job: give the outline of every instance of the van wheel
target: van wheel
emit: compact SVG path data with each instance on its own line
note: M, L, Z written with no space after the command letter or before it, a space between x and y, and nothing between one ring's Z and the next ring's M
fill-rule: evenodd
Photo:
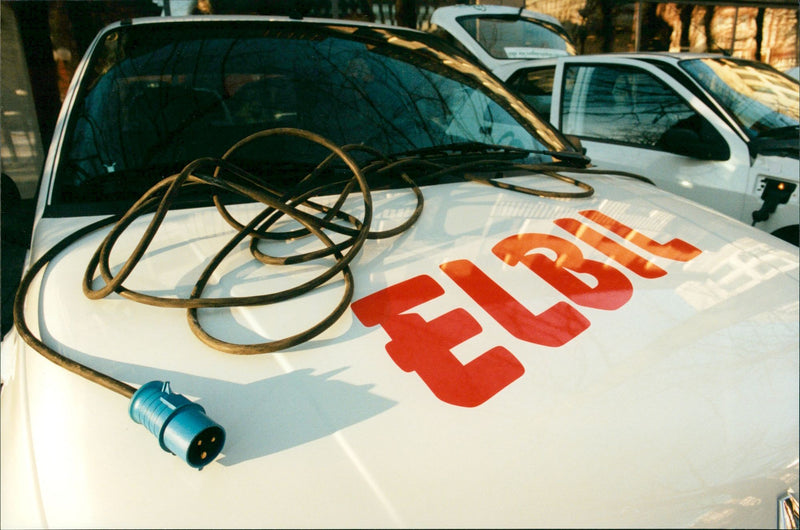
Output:
M773 232L772 231L772 235L800 247L799 227L798 225L794 225L781 228Z

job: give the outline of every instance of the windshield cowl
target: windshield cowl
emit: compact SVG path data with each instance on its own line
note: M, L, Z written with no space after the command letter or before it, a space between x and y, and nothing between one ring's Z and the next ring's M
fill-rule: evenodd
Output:
M764 131L750 141L751 151L754 156L762 155L779 156L783 156L797 159L800 158L800 126L795 125L786 127Z

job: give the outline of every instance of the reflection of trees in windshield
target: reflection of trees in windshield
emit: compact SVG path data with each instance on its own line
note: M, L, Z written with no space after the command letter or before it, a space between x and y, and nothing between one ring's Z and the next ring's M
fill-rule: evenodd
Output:
M405 52L379 53L381 48L337 37L320 38L319 31L305 38L301 31L226 29L220 36L201 38L204 30L212 28L204 25L166 31L156 26L132 26L89 66L98 76L85 82L87 88L77 102L66 144L66 159L60 170L61 186L79 186L82 181L115 172L138 170L143 174L175 167L176 171L193 159L206 156L220 156L240 139L259 130L278 127L297 127L314 131L339 144L364 144L388 153L455 142L471 141L494 142L491 129L479 124L490 107L492 116L530 139L530 135L510 114L475 88L442 74L447 72L438 62L433 70L420 65L420 59L400 60ZM273 150L253 150L248 156L262 163L308 160L308 153L292 145ZM166 175L149 175L155 180Z
M308 128L342 143L364 143L385 152L401 151L424 145L434 145L447 142L444 126L453 118L446 99L452 88L445 79L412 65L370 53L360 47L338 51L318 46L313 51L315 57L308 63L322 65L321 71L312 75L295 71L295 79L302 104L319 110L310 113L318 118L303 124Z
M647 72L635 68L599 65L595 66L569 66L565 75L564 126L567 133L639 145L657 146L666 131L693 118L695 114L689 105L666 85Z
M796 83L763 65L739 61L727 59L698 59L682 61L681 65L727 109L733 114L740 123L754 135L770 130L788 126L797 125L800 118L800 92Z

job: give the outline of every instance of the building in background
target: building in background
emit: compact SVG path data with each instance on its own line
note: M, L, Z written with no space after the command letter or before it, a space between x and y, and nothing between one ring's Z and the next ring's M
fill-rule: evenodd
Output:
M798 65L798 2L776 1L762 1L714 0L699 2L624 2L616 0L524 0L525 8L553 15L562 22L578 45L580 53L591 53L645 50L652 51L667 51L714 52L766 62L780 70L785 70Z
M18 191L24 199L34 197L43 163L44 151L30 79L25 59L22 40L13 10L5 2L1 4L0 20L3 26L0 31L2 51L0 55L0 69L3 73L0 106L2 110L2 122L0 122L0 166L4 175L8 175L16 183ZM3 185L9 185L4 177ZM10 191L4 189L4 194Z

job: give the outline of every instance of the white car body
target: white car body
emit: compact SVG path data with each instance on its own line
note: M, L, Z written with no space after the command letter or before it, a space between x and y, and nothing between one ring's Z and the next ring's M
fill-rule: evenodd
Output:
M431 24L441 29L462 45L477 59L492 71L499 67L522 63L526 60L573 54L575 50L569 36L556 18L546 14L507 6L478 4L480 5L456 5L437 8L431 16ZM475 35L481 32L479 28L472 32L465 28L466 21L488 24L493 19L501 19L503 16L518 20L521 27L527 28L528 38L516 42L515 35L509 35L507 29L504 35L498 28L498 35L493 38L493 45L478 40ZM510 39L503 45L498 44L502 38Z
M572 199L535 197L467 181L423 186L426 207L416 224L399 236L367 241L351 265L355 281L353 301L335 324L320 335L288 350L259 355L227 355L200 342L188 329L185 310L146 306L117 295L91 301L81 291L81 277L108 228L86 235L59 253L34 280L24 303L24 317L35 334L61 354L136 387L160 379L197 402L227 430L227 442L219 458L199 472L156 445L151 434L125 417L130 402L42 357L13 330L2 342L3 369L0 484L2 527L633 527L774 527L780 523L787 495L798 492L798 248L636 179L561 169L562 174L591 184L594 195ZM234 232L212 206L172 210L128 281L130 289L185 296L195 275ZM276 305L203 312L207 327L226 340L245 343L282 337L315 324L341 296L342 280L334 279L317 291ZM46 215L80 81L76 79L63 109L44 172L29 263L96 217ZM210 291L237 296L280 289L316 273L311 264L277 271L252 260L244 244L217 271ZM417 203L410 190L373 191L375 229L395 227ZM153 217L149 213L134 221L110 255L115 274ZM523 168L504 181L551 191L574 192L574 186ZM106 34L156 27L164 21L144 20L111 27ZM240 204L229 208L240 219L262 211L261 204ZM342 34L370 26L335 21ZM236 17L232 23L268 24L265 19ZM348 199L348 212L364 213L360 201ZM201 27L226 18L204 17ZM301 29L307 22L279 20Z
M752 148L754 142L736 120L711 94L680 70L680 61L693 58L712 57L690 54L639 53L635 54L611 54L565 57L497 67L495 73L510 84L519 83L528 75L544 75L545 70L554 73L554 77L547 80L552 92L533 97L528 102L547 112L549 120L564 133L577 136L594 164L599 167L630 171L647 177L660 187L715 209L748 224L754 223L753 212L759 210L764 202L763 195L766 183L770 180L784 183L793 189L787 202L779 204L768 219L755 223L759 228L770 233L794 229L794 239L787 239L796 243L798 221L800 214L798 182L800 170L797 154L800 137L796 137L794 154L758 154ZM590 90L590 70L595 67L629 69L637 75L657 80L689 108L708 121L729 150L729 156L714 161L672 152L653 146L639 145L634 138L648 126L632 124L627 127L635 141L627 142L612 140L608 129L588 130L582 122L586 115L580 109L589 96L596 97L596 90ZM565 107L565 73L569 67L580 69L571 102L572 108ZM658 117L642 116L640 124Z

